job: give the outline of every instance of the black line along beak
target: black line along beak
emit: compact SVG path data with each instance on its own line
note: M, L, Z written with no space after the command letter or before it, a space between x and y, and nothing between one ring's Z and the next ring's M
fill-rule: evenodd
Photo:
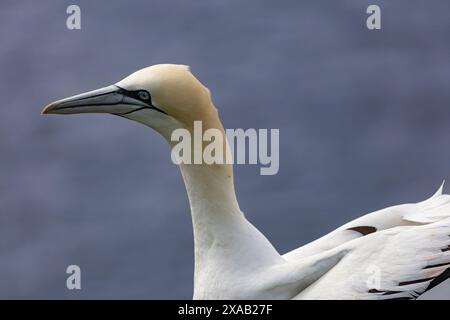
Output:
M144 109L153 109L160 112L165 113L165 112L152 105L150 93L144 90L130 91L114 85L103 88L80 94L56 101L49 104L43 109L42 114L70 114L93 113L106 113L118 115L126 115Z

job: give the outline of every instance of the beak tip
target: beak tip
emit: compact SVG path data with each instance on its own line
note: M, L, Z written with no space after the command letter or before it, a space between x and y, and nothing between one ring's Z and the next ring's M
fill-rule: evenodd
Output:
M51 113L51 105L47 105L41 112L41 115L46 115L50 113Z
M54 102L52 102L45 106L41 112L41 115L56 114L57 112L57 104Z

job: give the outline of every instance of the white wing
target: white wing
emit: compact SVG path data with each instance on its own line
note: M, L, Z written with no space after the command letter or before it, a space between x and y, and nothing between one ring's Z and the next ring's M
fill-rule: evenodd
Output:
M346 243L339 247L350 249L346 256L323 276L295 297L295 299L414 299L441 282L450 277L450 219L446 219L439 222L418 226L410 226L398 227L374 233Z
M283 256L286 260L290 261L304 258L336 247L349 241L380 231L400 226L406 226L427 224L442 220L450 217L450 195L446 194L442 194L443 183L436 193L430 198L421 202L398 205L367 214L344 225L324 236L306 245L287 253Z

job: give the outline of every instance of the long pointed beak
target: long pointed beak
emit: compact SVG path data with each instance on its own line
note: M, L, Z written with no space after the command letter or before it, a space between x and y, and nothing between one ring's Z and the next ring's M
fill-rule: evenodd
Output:
M43 109L42 114L69 114L92 113L107 113L121 115L129 113L149 106L146 103L123 94L124 90L117 86L112 85L107 87L84 93L70 97L50 103Z

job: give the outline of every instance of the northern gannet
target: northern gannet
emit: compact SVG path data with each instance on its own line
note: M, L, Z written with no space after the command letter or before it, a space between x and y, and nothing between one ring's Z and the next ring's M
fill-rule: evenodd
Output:
M394 206L368 214L348 223L317 240L283 255L279 254L266 237L249 222L239 208L234 189L232 164L179 164L188 195L193 223L195 248L194 299L414 299L450 276L450 195L442 194L442 187L430 198L421 202ZM192 131L193 121L202 121L204 127L224 130L208 89L192 74L187 66L164 64L141 69L113 85L57 101L45 107L43 114L109 113L136 121L154 129L172 145L171 134L175 129L183 128ZM228 147L225 139L224 148Z

